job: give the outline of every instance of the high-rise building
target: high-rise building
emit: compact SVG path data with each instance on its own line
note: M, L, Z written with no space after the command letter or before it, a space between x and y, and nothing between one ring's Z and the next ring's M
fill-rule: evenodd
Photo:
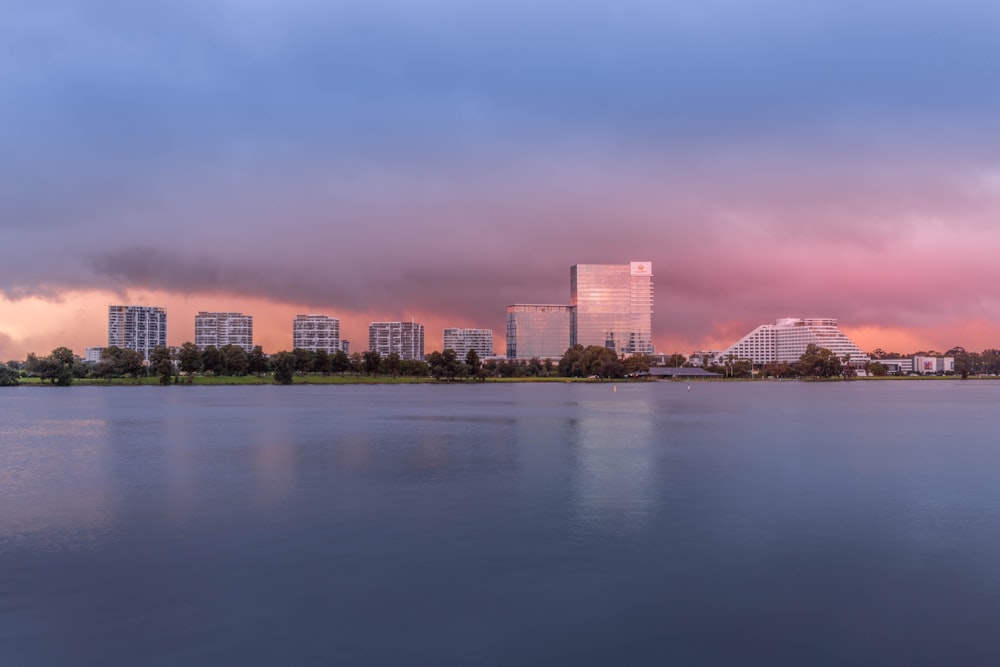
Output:
M869 362L869 356L864 352L844 333L839 329L837 318L781 318L774 323L759 326L717 356L717 360L736 359L747 359L758 365L774 362L793 363L799 361L809 344L828 349L841 359L849 355L852 364Z
M310 314L308 315L297 315L293 323L293 347L313 351L324 351L331 355L341 349L339 319L319 314Z
M237 345L249 353L253 350L253 316L235 312L207 312L201 311L195 317L195 345L202 350L210 346L218 348L228 345Z
M424 354L424 324L412 322L372 322L369 326L369 350L376 351L383 357L395 352L404 360L423 360Z
M470 350L475 350L480 359L494 356L494 346L493 331L489 329L444 328L443 333L443 349L453 349L460 360L464 360Z
M162 307L110 305L109 309L108 322L108 345L140 352L148 362L150 350L158 346L166 346L167 318L167 311Z
M506 307L506 356L511 359L530 359L536 357L540 359L557 359L563 357L570 345L574 307L567 305L537 304L515 304Z
M651 262L632 262L628 264L577 264L570 268L571 305L575 308L575 320L571 335L571 344L594 345L610 348L621 354L652 354L653 276Z

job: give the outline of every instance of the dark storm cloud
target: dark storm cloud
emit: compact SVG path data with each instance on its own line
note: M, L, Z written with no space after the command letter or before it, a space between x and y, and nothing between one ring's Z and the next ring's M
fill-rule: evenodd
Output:
M712 322L668 318L669 306L740 313L809 305L809 294L790 297L779 267L805 271L796 259L877 249L894 253L893 234L923 230L929 219L978 230L994 211L996 193L976 181L994 168L998 146L1000 10L984 2L706 2L530 3L257 1L32 3L7 2L0 33L0 292L15 297L81 287L227 292L360 310L421 308L485 319L513 301L565 301L569 264L648 258L657 267L658 323L703 335ZM840 309L846 303L823 295L818 306Z

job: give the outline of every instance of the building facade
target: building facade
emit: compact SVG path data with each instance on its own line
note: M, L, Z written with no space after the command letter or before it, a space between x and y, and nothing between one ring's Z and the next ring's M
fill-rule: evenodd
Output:
M94 347L86 347L85 352L84 361L88 363L97 363L101 361L103 356L103 351L107 348L100 346L96 346Z
M401 359L422 361L424 357L424 324L412 322L373 322L369 324L369 351L376 351L383 357L393 353L398 354Z
M861 365L869 361L869 356L864 352L845 334L840 330L836 318L781 318L771 324L761 325L718 355L719 361L748 359L757 366L772 362L794 363L799 361L810 343L829 350L842 360L849 355L851 364Z
M571 333L571 345L580 344L586 347L593 345L610 348L621 354L652 354L654 350L652 342L652 319L654 298L652 266L650 262L632 262L628 264L577 264L570 268L571 306L576 310Z
M201 311L195 317L195 345L202 350L210 346L218 348L228 345L237 345L249 353L253 350L253 316L235 312L209 312Z
M331 355L341 350L340 329L339 319L319 314L309 314L307 315L297 315L293 323L293 349L301 349L313 351L324 351Z
M460 360L464 360L470 350L475 350L479 358L483 359L494 356L494 344L493 331L489 329L444 328L443 333L443 349L453 349Z
M560 359L566 352L570 345L574 307L567 305L537 304L517 304L506 307L506 356L510 359Z
M167 324L167 312L163 307L110 305L109 309L108 322L108 345L140 352L148 362L150 353L156 346L166 346Z

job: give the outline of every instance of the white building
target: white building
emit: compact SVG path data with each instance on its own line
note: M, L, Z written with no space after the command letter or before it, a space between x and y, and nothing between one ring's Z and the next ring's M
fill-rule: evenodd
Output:
M369 324L369 351L376 351L383 357L395 352L404 360L415 360L422 361L424 357L424 324L412 322L373 322Z
M717 350L696 350L691 353L687 361L692 367L699 367L710 366L717 363L720 355L721 355L721 351Z
M84 361L88 363L96 363L101 361L102 359L103 352L106 348L102 346L97 346L93 347L87 347L85 350L85 354Z
M861 365L869 361L868 355L864 352L840 330L836 318L782 318L771 324L761 325L719 354L718 359L723 362L731 357L736 360L749 359L757 366L772 362L796 363L805 352L810 343L829 350L842 360L849 355L851 364Z
M954 372L954 357L912 356L912 371L921 374L941 374Z
M210 346L218 348L228 345L237 345L249 353L253 350L253 316L235 312L209 312L201 311L195 317L195 345L202 350Z
M108 345L140 352L148 362L149 354L156 346L166 346L167 312L163 307L110 305L108 317Z
M460 360L464 360L470 350L475 350L480 360L494 356L494 338L492 329L479 329L445 328L443 332L443 349L453 349Z
M339 319L319 314L309 314L307 315L297 315L293 323L293 349L301 349L313 351L324 351L331 355L342 349L341 348Z

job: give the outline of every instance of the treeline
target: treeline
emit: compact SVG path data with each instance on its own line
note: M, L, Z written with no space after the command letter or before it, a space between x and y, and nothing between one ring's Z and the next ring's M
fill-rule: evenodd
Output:
M536 358L528 360L481 360L473 349L462 360L453 349L432 352L425 360L403 360L397 352L383 356L375 350L349 354L342 351L331 353L301 349L282 351L266 357L258 345L248 353L241 347L233 345L201 349L187 341L174 352L163 346L152 349L148 365L140 352L112 346L103 349L100 362L86 363L66 347L55 348L50 355L39 357L32 352L24 362L11 361L0 367L0 386L17 385L22 378L37 378L44 382L65 386L77 379L89 378L110 381L120 378L158 377L161 384L191 383L195 376L219 376L272 375L275 382L288 385L298 376L311 374L432 378L448 381L471 379L484 381L488 378L577 377L620 378L630 374L648 371L651 359L645 356L620 357L612 350L597 346L584 347L579 345L570 348L558 362Z

